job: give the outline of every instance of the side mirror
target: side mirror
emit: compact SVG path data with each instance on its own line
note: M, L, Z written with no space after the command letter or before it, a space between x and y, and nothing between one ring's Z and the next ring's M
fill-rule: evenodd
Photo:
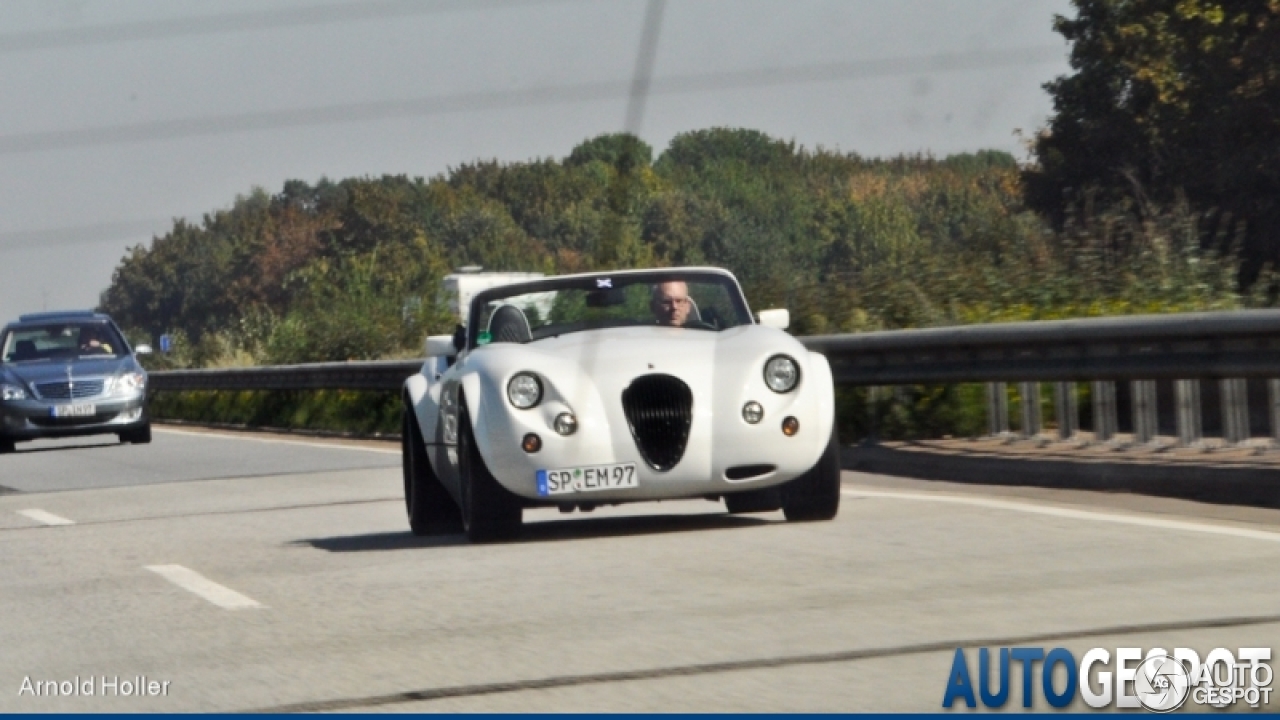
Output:
M153 353L153 350L151 346L146 344L140 344L134 349L135 354L140 355L148 355Z
M436 336L427 336L425 343L425 352L427 357L453 357L456 353L453 336L449 335L438 335Z
M760 311L757 316L759 324L766 327L771 327L783 330L788 329L790 322L790 314L788 309L770 309Z

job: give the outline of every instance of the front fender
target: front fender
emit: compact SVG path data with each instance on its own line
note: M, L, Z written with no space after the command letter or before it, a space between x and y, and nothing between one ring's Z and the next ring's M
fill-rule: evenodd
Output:
M835 420L834 393L834 384L829 362L825 356L820 353L810 351L809 356L810 365L809 370L810 374L815 375L814 380L822 390L818 395L819 422L825 423L820 427L821 437L826 438L832 433Z
M424 442L429 444L437 442L441 388L443 384L440 380L445 368L444 358L428 358L419 373L413 375L406 379L401 392L408 404L413 410L423 437Z

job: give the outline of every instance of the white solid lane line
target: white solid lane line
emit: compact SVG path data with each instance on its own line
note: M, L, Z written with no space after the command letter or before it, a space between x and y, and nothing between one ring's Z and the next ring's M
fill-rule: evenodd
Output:
M256 601L242 594L216 583L181 565L157 565L144 568L156 573L178 586L193 593L214 604L227 609L240 609L265 607Z
M860 497L948 503L1036 514L1073 519L1106 522L1164 529L1195 532L1275 542L1280 542L1280 533L1239 527L1208 524L1138 515L1088 511L1036 504L1032 503L938 494L886 491L850 488L842 490L843 494L850 497Z
M75 525L74 521L45 511L40 509L24 509L15 512L30 519L48 526L58 526Z
M278 438L266 438L247 435L239 435L214 432L197 432L166 428L153 427L154 432L200 437L250 441L269 444L281 444L320 448L332 450L349 450L382 454L401 455L400 450L367 447L334 443L324 443Z

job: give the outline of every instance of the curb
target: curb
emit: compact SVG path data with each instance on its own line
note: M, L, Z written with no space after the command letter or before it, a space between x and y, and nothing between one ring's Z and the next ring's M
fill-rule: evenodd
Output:
M392 441L398 442L401 438L400 433L361 433L346 431L334 431L314 429L285 428L254 426L244 424L189 421L185 420L153 418L153 423L158 426L186 427L254 433L263 433L304 437L359 440Z
M1280 472L1274 469L1229 467L1152 462L1140 463L1119 463L1090 460L1064 460L1017 457L969 457L918 450L902 450L870 444L842 448L842 469L860 472L962 483L1003 486L1026 486L1111 492L1127 492L1221 504L1244 505L1280 509Z

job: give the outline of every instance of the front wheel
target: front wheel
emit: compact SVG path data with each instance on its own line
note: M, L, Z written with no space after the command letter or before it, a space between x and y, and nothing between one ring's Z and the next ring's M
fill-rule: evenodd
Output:
M488 469L477 447L471 423L465 408L465 400L459 395L459 443L458 450L461 481L462 519L466 534L470 541L478 543L513 539L519 535L522 522L522 505L519 498L501 486Z
M14 441L6 438L0 438L0 454L14 453L16 450L16 445Z
M782 508L787 521L798 522L831 520L837 514L840 500L841 474L838 437L833 424L831 439L822 456L812 469L782 486Z
M462 522L458 507L440 482L431 465L413 408L406 405L403 409L402 432L402 460L406 509L411 530L415 536L445 535L462 531Z

